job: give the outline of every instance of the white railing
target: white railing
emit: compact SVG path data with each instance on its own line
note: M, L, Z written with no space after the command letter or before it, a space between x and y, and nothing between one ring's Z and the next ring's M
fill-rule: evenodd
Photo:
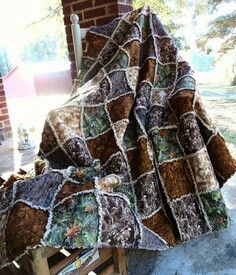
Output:
M80 69L81 65L81 61L83 52L82 47L82 39L84 39L87 31L87 29L81 29L79 23L79 17L77 14L73 13L72 13L70 17L70 19L72 23L71 27L72 33L73 42L75 58L76 67L77 75L79 74Z

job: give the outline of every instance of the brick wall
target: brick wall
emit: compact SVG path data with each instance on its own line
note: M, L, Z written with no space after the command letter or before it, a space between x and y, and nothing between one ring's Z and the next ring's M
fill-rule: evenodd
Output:
M0 134L4 133L3 134L5 137L10 135L11 133L11 129L10 120L8 112L7 104L6 99L4 88L1 76L0 74Z
M96 26L102 25L108 23L113 19L127 12L132 10L132 0L71 0L62 0L63 11L67 42L68 45L69 59L71 63L71 72L73 80L76 76L75 63L75 59L73 50L73 46L71 30L71 26L70 15L72 11L79 15L81 28L87 28L93 25L98 25Z

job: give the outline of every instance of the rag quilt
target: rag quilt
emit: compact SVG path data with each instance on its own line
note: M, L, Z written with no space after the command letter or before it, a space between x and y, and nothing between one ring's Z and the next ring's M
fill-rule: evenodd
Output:
M194 72L188 62L181 57L177 46L157 15L148 6L130 12L114 20L107 25L90 27L86 35L86 48L83 55L81 71L72 88L70 97L64 104L48 113L44 127L39 151L34 170L25 175L13 175L5 182L0 190L0 265L3 266L18 258L30 249L42 246L73 248L104 247L135 248L153 250L165 250L195 238L227 227L230 223L230 216L220 189L227 180L236 170L236 162L232 157L223 138L207 113L197 89Z

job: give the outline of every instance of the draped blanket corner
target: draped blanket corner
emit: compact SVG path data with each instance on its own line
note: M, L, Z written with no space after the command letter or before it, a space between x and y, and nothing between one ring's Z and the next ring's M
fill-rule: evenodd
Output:
M164 250L202 235L227 227L229 223L229 215L220 189L236 169L236 161L232 158L222 137L208 115L196 87L194 72L189 64L180 56L178 48L157 15L149 8L144 8L130 12L106 25L98 27L90 27L86 35L86 47L82 61L81 71L73 86L70 98L60 107L49 112L44 126L40 148L33 175L28 174L24 177L19 175L11 176L0 190L0 266L4 266L24 254L28 249L43 246L75 248L84 247L116 247Z

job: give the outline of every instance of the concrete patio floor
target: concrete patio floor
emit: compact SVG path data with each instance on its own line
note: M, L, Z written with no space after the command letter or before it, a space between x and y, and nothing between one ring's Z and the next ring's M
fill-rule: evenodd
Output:
M135 250L131 249L126 252L128 263L128 274L133 275L186 275L190 274L219 275L236 275L236 174L234 176L230 178L222 189L222 192L227 206L229 210L231 221L229 227L220 231L196 238L184 244L182 244L168 250L159 252L157 251Z

